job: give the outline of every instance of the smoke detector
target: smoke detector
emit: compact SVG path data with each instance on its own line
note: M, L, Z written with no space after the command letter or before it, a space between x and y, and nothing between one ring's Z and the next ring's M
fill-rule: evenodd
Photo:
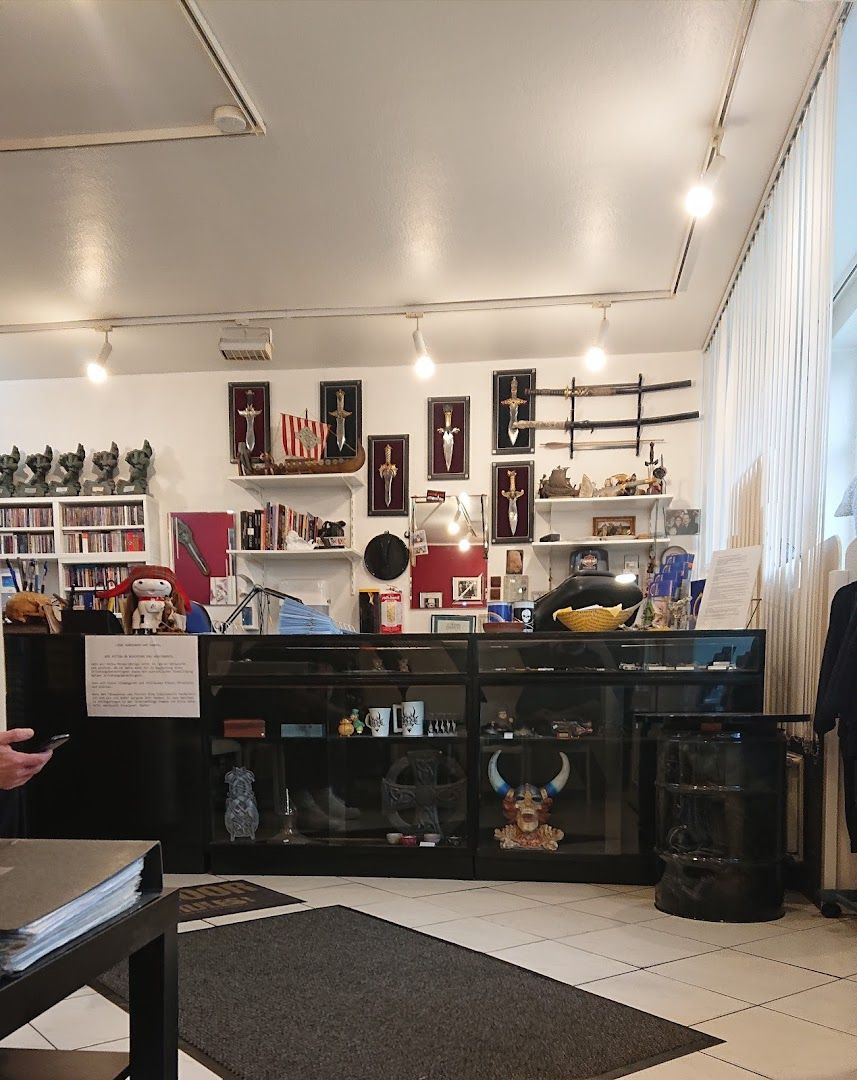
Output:
M248 129L248 122L243 112L234 105L220 105L213 110L212 119L215 126L225 135L244 134Z
M222 333L219 344L219 349L224 360L231 362L254 363L266 363L272 360L272 332L270 328L244 327L228 327Z

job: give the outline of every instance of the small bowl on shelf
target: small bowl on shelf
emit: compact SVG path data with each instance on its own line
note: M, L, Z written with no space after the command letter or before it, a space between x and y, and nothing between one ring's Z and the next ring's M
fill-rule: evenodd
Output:
M411 847L417 846L418 840L417 836L413 834L403 834L400 842L402 846Z
M437 833L424 833L423 840L428 843L436 844L440 843L441 839L441 834Z
M386 836L387 843L392 846L399 845L403 838L403 834L399 832L388 832Z

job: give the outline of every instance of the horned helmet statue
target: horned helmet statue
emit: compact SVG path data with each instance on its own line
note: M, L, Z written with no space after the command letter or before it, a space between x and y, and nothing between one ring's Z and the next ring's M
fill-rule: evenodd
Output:
M548 819L554 797L560 793L567 783L570 775L570 764L566 753L560 753L562 764L560 770L552 780L542 787L538 787L530 783L525 783L514 788L501 776L497 763L502 751L496 751L490 759L488 769L489 779L493 789L503 800L503 812L508 821L515 821L522 832L533 832Z

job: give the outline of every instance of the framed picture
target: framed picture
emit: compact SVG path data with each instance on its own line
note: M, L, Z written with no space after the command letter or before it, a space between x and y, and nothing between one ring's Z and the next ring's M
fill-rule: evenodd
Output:
M441 634L462 634L475 633L477 622L476 615L442 614L431 616L431 632Z
M453 603L483 603L483 580L481 576L474 577L452 577L452 591Z
M494 462L492 466L492 487L491 496L492 518L492 543L499 544L533 541L534 466L532 462Z
M636 535L636 518L632 516L610 516L606 517L596 516L593 520L592 536L602 539L624 537L632 537Z
M170 513L170 527L172 546L172 562L178 582L182 585L189 599L203 605L214 604L234 605L237 601L229 598L234 594L234 579L231 575L230 561L227 551L236 547L235 539L236 535L235 515L231 512L191 512L183 511ZM219 598L225 593L226 599Z
M419 607L422 609L440 609L443 605L443 595L439 592L423 592L419 594Z
M382 436L369 436L367 440L367 455L369 470L367 487L369 516L407 516L409 512L409 479L408 474L409 438L407 434Z
M699 533L700 523L700 509L670 509L665 512L665 531L668 536L687 535L694 535Z
M347 458L356 456L362 437L362 380L345 380L332 382L320 382L319 420L329 425L329 432L324 449L323 458Z
M470 401L469 397L428 398L428 449L427 456L429 480L446 479L464 480L469 478L469 423Z
M529 397L529 391L535 389L536 369L524 369L513 371L493 371L492 406L492 454L533 453L535 444L535 431L531 429L517 430L511 426L516 420L535 420L535 397Z
M254 383L228 383L230 461L234 463L238 461L238 443L246 443L252 460L259 460L262 454L271 453L270 396L270 385L267 381Z

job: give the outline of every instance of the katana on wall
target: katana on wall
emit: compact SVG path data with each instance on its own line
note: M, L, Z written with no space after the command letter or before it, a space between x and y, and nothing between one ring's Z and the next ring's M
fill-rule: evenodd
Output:
M679 380L670 382L646 385L637 382L631 383L580 385L573 385L562 388L531 388L523 390L526 396L553 396L566 398L579 397L591 397L631 395L688 388L692 386L692 380Z

